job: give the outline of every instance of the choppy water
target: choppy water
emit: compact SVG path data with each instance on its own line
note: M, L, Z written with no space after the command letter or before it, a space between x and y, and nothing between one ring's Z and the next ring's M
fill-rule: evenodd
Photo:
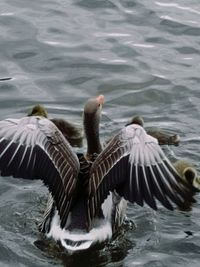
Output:
M199 0L142 0L34 0L0 0L0 118L24 116L35 103L44 103L52 117L62 117L80 124L83 105L88 97L104 93L106 100L101 129L102 138L105 138L124 125L129 118L136 114L142 114L148 126L156 126L180 134L182 141L180 146L173 148L174 156L189 159L199 168L200 135L199 104L200 91L199 87L200 77L200 7ZM129 266L163 267L168 266L199 266L200 258L200 197L196 196L197 202L189 213L165 211L163 207L156 213L147 208L129 206L128 215L136 224L136 228L127 230L113 242L105 246L94 248L88 252L74 256L61 255L55 248L46 250L37 231L37 219L41 217L47 191L40 182L16 180L9 178L0 178L0 266Z

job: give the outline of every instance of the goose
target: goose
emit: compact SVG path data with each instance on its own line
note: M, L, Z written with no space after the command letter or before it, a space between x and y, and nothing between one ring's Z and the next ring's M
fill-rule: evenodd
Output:
M178 146L180 142L180 137L178 134L170 135L163 131L157 128L153 127L152 127L146 131L148 135L150 135L158 140L159 145L173 145ZM138 124L144 127L144 119L140 116L134 116L136 117L132 117L130 121L125 125L127 126L133 124Z
M82 147L82 143L83 139L82 129L76 126L72 123L65 120L66 119L58 118L54 118L50 119L62 133L66 139L67 139L71 146L76 147ZM43 105L38 104L34 106L28 114L28 116L40 116L46 118L48 118L48 113L46 109Z
M111 239L113 234L122 224L125 217L127 202L135 203L143 207L145 203L153 209L157 211L157 200L168 210L173 210L174 206L183 207L184 203L192 194L190 188L166 156L158 144L158 140L147 134L142 125L133 123L122 128L109 142L103 149L99 135L99 127L102 106L104 102L104 96L100 95L88 100L85 105L83 115L84 130L87 142L87 152L76 154L72 147L57 126L45 116L36 114L32 116L27 116L20 119L5 119L0 122L0 166L1 176L13 176L14 178L39 179L48 187L50 194L43 220L40 225L40 229L48 238L52 238L70 253L87 249L96 243Z

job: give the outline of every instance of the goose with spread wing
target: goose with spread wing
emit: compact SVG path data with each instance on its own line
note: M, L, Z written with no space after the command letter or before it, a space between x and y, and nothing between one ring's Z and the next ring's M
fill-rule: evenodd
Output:
M191 198L191 192L187 185L165 155L155 138L147 134L143 127L137 123L133 123L121 129L109 142L103 150L99 136L99 126L104 96L101 95L86 102L84 109L83 117L85 134L87 141L87 154L76 154L71 146L62 133L53 122L43 116L34 115L18 119L6 119L0 122L0 166L1 176L12 176L16 178L33 179L41 179L48 188L50 192L47 209L43 221L40 226L40 230L60 243L63 247L70 251L87 249L94 243L103 241L111 238L114 231L122 224L125 214L127 202L136 203L142 207L145 203L157 211L157 200L169 210L173 210L173 204L182 208L186 199Z

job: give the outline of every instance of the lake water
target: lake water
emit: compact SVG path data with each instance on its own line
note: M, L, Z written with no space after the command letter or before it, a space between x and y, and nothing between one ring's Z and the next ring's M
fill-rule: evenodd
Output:
M133 116L139 114L143 116L147 126L153 126L179 134L181 138L180 146L165 149L175 157L188 159L199 168L200 134L200 104L200 5L199 0L120 0L0 0L0 119L11 117L23 117L35 103L41 103L46 106L51 117L62 117L81 126L82 120L81 116L84 103L89 97L104 94L105 98L101 128L101 136L103 141L119 129ZM80 254L70 256L58 251L54 244L45 243L37 229L37 221L41 218L47 195L47 190L39 181L25 181L18 179L0 177L0 267L47 266L101 266L116 267L120 266L133 267L139 266L158 267L179 266L200 267L200 196L196 195L197 202L191 211L186 213L178 211L170 212L161 207L157 213L147 207L142 208L134 205L128 207L128 217L135 223L134 227L126 229L110 243Z

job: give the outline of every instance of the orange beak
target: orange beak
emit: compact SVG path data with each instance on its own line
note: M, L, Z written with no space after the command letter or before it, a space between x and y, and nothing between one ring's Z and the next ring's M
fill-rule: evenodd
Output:
M99 104L102 105L103 105L105 97L103 96L105 95L99 95L96 99Z

